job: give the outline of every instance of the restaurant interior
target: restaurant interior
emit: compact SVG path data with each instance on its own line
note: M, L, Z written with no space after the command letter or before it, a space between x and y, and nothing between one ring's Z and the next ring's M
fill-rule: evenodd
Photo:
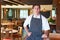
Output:
M10 39L15 40L25 40L26 38L26 33L24 29L23 24L25 20L28 16L32 14L32 5L35 4L40 4L41 9L40 10L41 14L46 17L49 23L50 28L49 35L49 40L60 40L60 0L2 0L1 9L1 40L12 40Z

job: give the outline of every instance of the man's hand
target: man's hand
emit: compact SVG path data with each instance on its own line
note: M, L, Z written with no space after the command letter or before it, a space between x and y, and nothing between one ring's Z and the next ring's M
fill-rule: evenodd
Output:
M43 35L42 36L43 40L47 40L49 37L49 30L43 30Z
M33 32L28 32L27 34L29 37L32 33Z
M42 35L43 40L47 40L48 36L45 34Z

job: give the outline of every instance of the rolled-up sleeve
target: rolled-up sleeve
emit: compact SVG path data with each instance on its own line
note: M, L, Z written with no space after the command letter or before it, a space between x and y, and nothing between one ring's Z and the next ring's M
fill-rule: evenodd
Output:
M23 25L25 28L28 24L30 28L30 23L32 16L33 15L31 15L27 17Z
M29 23L29 17L27 17L23 25L25 28Z
M42 24L43 22L42 26L43 24L43 30L50 30L50 27L47 19L44 18Z

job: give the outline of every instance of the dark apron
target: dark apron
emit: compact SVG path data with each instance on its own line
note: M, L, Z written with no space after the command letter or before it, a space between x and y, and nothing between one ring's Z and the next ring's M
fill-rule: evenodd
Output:
M41 14L39 19L37 18L33 18L33 15L32 17L30 25L29 32L33 32L32 33L27 39L28 40L42 40L42 21Z

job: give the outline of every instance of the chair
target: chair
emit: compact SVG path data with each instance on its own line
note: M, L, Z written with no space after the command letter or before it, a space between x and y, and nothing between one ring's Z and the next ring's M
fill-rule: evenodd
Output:
M22 31L22 27L20 27L19 32L14 34L13 35L14 40L17 38L18 38L18 40L22 40ZM21 39L20 39L20 38L21 38Z
M4 31L6 32L4 38L3 36L2 40L13 40L13 38L12 34L13 36L12 31L13 30L6 30L8 31ZM11 33L9 33L10 31L11 31Z

